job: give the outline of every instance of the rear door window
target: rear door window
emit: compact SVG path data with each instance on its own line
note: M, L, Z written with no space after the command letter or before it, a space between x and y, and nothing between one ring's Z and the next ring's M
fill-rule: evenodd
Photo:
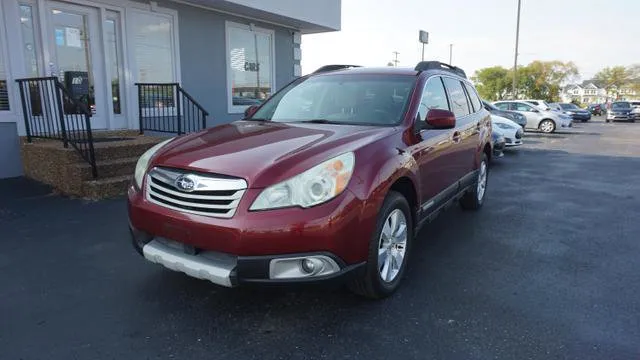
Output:
M448 77L444 77L443 79L446 88L448 92L451 105L451 111L458 117L466 116L471 113L469 106L466 95L461 82L453 78Z
M534 110L533 106L523 103L517 102L519 103L515 103L515 110L520 111L529 112L533 112Z

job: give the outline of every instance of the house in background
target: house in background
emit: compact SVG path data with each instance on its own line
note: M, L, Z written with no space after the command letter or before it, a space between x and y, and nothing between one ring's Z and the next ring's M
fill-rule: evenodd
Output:
M290 0L160 0L156 1L116 0L1 0L0 5L0 155L0 179L23 174L20 137L47 137L76 149L84 157L89 157L88 139L87 122L94 133L104 130L155 130L181 133L236 120L250 104L258 103L301 74L301 34L339 31L341 24L341 0L306 1Z
M640 93L634 90L630 85L619 89L615 86L606 88L604 84L597 80L587 80L579 84L569 84L562 89L560 96L563 102L568 102L577 101L584 104L601 104L618 100L636 100L640 99Z

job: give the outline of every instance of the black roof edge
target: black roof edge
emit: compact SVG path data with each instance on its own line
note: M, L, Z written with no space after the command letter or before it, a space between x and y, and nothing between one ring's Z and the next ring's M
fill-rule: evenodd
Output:
M312 73L320 73L324 72L333 71L344 69L359 67L362 67L359 65L354 65L338 64L335 64L331 65L326 65L319 68Z
M415 68L416 71L420 72L428 70L441 70L451 72L466 79L467 79L466 73L461 68L448 64L437 61L422 61L417 64Z

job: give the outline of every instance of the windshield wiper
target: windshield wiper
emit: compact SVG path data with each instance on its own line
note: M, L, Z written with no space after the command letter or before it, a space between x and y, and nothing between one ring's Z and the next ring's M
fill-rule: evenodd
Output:
M299 121L300 122L306 123L325 124L343 124L343 122L334 121L325 119L313 119L309 120Z

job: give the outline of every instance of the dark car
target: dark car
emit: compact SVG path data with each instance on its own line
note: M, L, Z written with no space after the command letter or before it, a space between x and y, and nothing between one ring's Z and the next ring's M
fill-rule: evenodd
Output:
M576 105L572 103L553 103L551 108L555 108L559 111L561 111L565 114L571 116L572 119L578 121L586 122L590 120L592 115L590 111L585 109L582 109Z
M630 102L626 101L617 101L612 103L610 108L607 113L606 122L624 121L635 122L635 117L633 113L632 115L633 109Z
M354 292L372 298L386 297L397 289L403 277L417 230L450 205L456 203L469 210L480 209L484 203L492 150L490 113L483 108L476 90L461 69L436 62L421 62L413 69L360 67L343 69L334 66L296 79L258 106L248 107L243 119L165 141L140 156L128 193L129 224L134 248L149 261L227 287L245 284L283 284L346 281Z
M504 117L508 119L513 121L519 125L520 125L524 130L527 124L527 120L525 116L519 113L514 111L502 110L484 100L482 100L484 108L491 113L498 116Z
M605 113L606 109L603 105L599 104L590 104L587 109L591 114L596 116L600 116Z
M506 139L503 134L502 134L494 130L493 132L492 130L492 137L493 149L494 157L500 157L504 156L504 150L506 147Z

